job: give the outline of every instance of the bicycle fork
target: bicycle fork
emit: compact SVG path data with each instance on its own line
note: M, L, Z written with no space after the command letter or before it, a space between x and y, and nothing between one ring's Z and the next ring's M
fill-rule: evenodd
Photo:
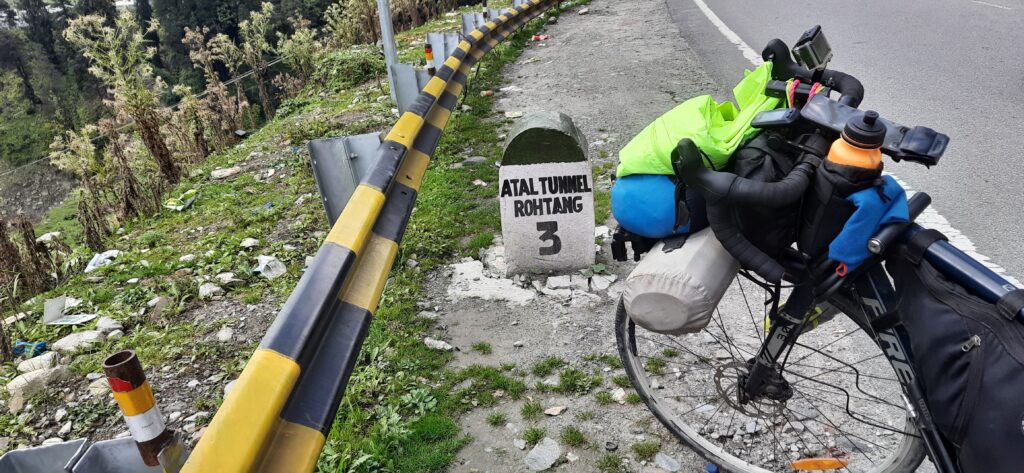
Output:
M746 379L739 379L742 389L738 390L739 402L743 404L757 399L764 394L779 400L787 400L792 394L780 372L778 362L782 356L796 341L802 331L801 327L814 301L813 287L809 285L795 287L784 307L771 314L771 326L763 343L753 361Z

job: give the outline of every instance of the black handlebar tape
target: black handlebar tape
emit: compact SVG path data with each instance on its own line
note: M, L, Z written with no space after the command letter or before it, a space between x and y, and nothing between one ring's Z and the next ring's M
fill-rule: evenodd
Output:
M716 237L722 245L739 263L744 268L753 271L770 283L780 283L785 271L783 266L754 245L739 231L734 222L730 206L725 201L714 204L707 202L707 213L709 224Z
M815 168L810 162L801 162L794 166L788 175L780 181L772 182L757 181L736 176L724 200L731 204L749 204L770 207L781 207L791 204L802 196L811 182L811 178L815 172Z
M839 92L842 96L838 102L857 108L862 101L864 96L864 88L860 81L851 75L835 70L826 70L822 73L821 82L827 86Z

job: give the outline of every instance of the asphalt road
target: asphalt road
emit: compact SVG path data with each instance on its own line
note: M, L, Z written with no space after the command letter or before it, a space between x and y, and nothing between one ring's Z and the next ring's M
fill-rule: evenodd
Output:
M932 194L933 207L975 244L979 253L989 256L1014 276L1024 275L1024 263L1020 223L1024 210L1024 57L1024 0L862 0L857 2L790 0L703 0L722 22L758 53L770 39L778 37L790 44L807 28L820 23L835 53L831 67L857 76L867 89L861 109L873 109L902 124L930 126L951 136L951 144L940 164L930 170L916 164L887 162L887 168L914 188ZM686 40L698 53L711 75L721 84L734 84L750 63L697 6L694 0L666 0L672 16Z

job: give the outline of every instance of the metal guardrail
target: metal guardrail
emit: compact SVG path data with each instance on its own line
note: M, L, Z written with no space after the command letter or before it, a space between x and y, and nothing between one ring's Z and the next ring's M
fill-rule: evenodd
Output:
M330 430L394 260L427 167L452 112L464 90L470 69L487 53L507 37L554 4L557 0L529 0L469 33L424 88L410 110L402 115L378 149L374 167L358 186L316 256L252 357L182 470L186 472L312 471Z

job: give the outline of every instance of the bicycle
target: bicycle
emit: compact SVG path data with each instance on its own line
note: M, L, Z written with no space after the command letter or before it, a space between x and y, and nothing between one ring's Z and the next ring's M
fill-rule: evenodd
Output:
M887 251L925 230L914 221L930 203L930 197L921 191L909 198L910 221L884 226L869 240L870 259L848 273L825 255L807 255L788 247L785 258L775 260L757 249L737 229L727 209L734 204L770 205L786 200L799 199L813 178L814 165L796 165L784 180L772 184L742 179L731 173L706 169L695 146L686 139L678 147L677 176L705 196L711 228L724 247L739 261L742 268L715 311L710 324L699 333L675 337L646 331L632 322L620 301L615 324L619 354L631 383L656 418L683 443L728 472L768 472L795 469L888 473L915 471L927 456L938 473L960 473L955 452L936 429L917 378L907 331L900 324L895 290L882 263ZM837 101L799 85L792 92L785 82L769 83L774 92L791 93L807 102L798 113L764 112L786 125L837 133L849 118L858 115L864 89L856 77L823 67L832 55L817 26L803 35L794 51L801 63L794 62L786 45L776 38L763 51L764 60L773 62L773 76L801 78L806 85L817 81L842 95ZM946 276L992 304L1016 287L944 240L928 246L923 256ZM880 118L888 128L883 152L897 160L936 165L949 138L924 127L908 128ZM839 312L832 320L810 327L808 313Z

